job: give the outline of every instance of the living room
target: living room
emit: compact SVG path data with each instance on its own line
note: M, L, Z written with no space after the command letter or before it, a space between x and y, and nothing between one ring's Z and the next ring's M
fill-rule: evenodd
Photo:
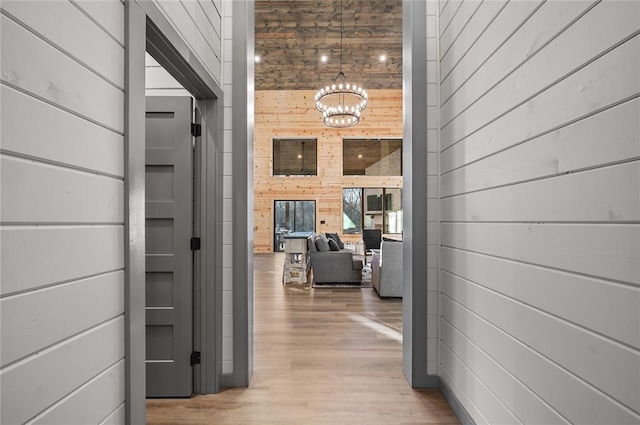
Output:
M283 235L294 231L335 232L347 243L362 243L362 229L373 228L398 239L402 236L402 101L402 2L374 2L358 13L349 12L342 17L336 4L325 8L312 7L316 16L305 14L305 7L285 9L259 2L256 10L255 117L253 170L254 174L254 253L265 253L283 251ZM322 114L313 107L315 91L334 80L337 73L343 72L352 83L365 88L368 93L369 102L356 126L336 128L323 124ZM364 16L385 16L384 22L365 21ZM315 28L322 20L323 28Z

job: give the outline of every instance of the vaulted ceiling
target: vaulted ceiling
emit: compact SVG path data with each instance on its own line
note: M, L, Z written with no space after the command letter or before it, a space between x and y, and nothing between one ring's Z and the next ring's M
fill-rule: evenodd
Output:
M260 57L260 62L255 64L255 90L315 90L333 81L340 70L341 20L341 0L257 0L255 4L255 54ZM367 89L402 89L402 0L343 0L342 69L349 81L363 86ZM329 59L324 64L320 58L324 54ZM380 55L385 55L386 61L380 61Z

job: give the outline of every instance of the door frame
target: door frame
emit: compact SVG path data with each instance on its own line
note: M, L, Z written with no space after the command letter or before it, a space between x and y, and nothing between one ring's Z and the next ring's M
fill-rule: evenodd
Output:
M145 129L145 52L149 52L162 66L196 98L196 105L199 110L202 128L201 143L196 145L196 157L201 159L193 164L199 183L194 196L201 201L194 206L196 235L201 237L201 251L196 251L194 277L194 298L199 301L194 307L194 348L201 350L201 364L194 367L194 393L218 393L221 384L222 366L222 268L222 189L221 182L223 135L223 90L208 73L155 3L150 1L130 0L125 3L125 251L125 418L127 423L146 423L145 363Z
M426 52L426 1L403 0L403 142L407 148L403 154L403 206L404 216L403 257L404 261L403 328L403 372L412 388L439 388L441 379L436 375L429 375L427 371L428 344L438 343L427 339L427 272L422 259L427 259L427 223L426 176L411 171L427 169L426 117L427 113L426 89L427 85ZM233 300L234 323L233 336L233 376L224 383L230 386L248 386L253 369L253 181L254 79L254 0L233 1L233 91L232 100L234 107L232 121L234 136L233 175L234 211L247 211L246 215L236 215L233 234L233 263L234 277Z

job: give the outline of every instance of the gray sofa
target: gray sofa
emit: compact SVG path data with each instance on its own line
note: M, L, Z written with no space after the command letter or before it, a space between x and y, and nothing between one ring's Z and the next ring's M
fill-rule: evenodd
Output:
M382 241L379 251L374 251L372 258L372 285L376 290L380 297L403 297L403 243L392 241Z
M363 264L361 260L353 258L353 252L348 250L340 250L336 251L328 250L319 250L318 248L325 249L323 243L317 242L318 238L326 240L324 236L318 235L314 235L308 238L308 251L310 258L311 266L313 273L313 284L316 285L341 283L346 284L361 284L362 280L362 272Z

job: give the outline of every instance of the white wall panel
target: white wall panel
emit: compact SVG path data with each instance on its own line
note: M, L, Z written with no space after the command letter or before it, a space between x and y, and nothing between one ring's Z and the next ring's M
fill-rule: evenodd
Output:
M210 47L213 51L219 62L220 58L221 47L220 28L220 17L213 14L206 14L204 5L212 5L212 3L205 1L181 0L184 7ZM217 32L214 26L214 22L216 22L218 27Z
M462 90L442 107L442 136L445 147L456 142L522 102L535 95L539 91L581 68L586 63L596 58L605 51L633 34L640 25L640 2L601 2L573 25L496 86L492 88L483 81L476 82L479 91L490 89L491 91L477 100L470 96L466 96L466 90ZM449 124L457 115L463 121L464 125ZM599 24L602 30L597 32L588 30ZM637 48L637 44L629 48Z
M441 163L443 173L501 151L590 115L602 108L607 108L640 93L640 81L637 77L640 72L640 37L636 36L616 49L593 62L548 89L543 93L526 102L470 136L466 136L465 140L445 150L454 140L443 141L443 149ZM459 125L464 126L463 120L459 120Z
M0 98L2 114L2 125L0 129L2 141L2 151L88 170L120 177L124 176L123 165L124 161L123 136L99 126L77 116L2 84L0 88ZM39 125L33 125L36 118Z
M95 277L0 299L1 334L0 359L3 366L30 355L43 347L47 347L124 313L124 273L120 271Z
M214 52L212 45L203 35L198 29L198 27L185 8L182 2L169 0L154 0L154 1L191 49L196 56L217 82L221 82L221 67L220 52Z
M640 400L637 396L640 392L640 355L624 346L608 340L571 324L531 308L525 304L495 293L445 271L441 277L441 286L443 294L461 304L476 314L529 347L590 384L636 411L640 411Z
M146 89L180 89L184 90L183 86L163 68L159 66L147 66L145 70L145 83Z
M567 424L566 420L549 406L532 391L497 362L471 342L448 322L443 319L441 339L444 345L457 353L464 353L463 361L481 380L491 387L496 396L511 407L513 413L523 424Z
M524 303L552 315L618 341L635 349L640 349L640 288L623 284L619 284L515 261L454 249L442 248L442 268L468 280L472 279L476 284ZM576 294L579 294L580 302L576 302ZM602 308L609 305L615 308Z
M85 0L71 0L72 3L86 14L92 18L97 25L110 35L122 45L124 46L125 42L124 17L124 4L118 0L101 0L97 1Z
M464 0L449 0L445 8L441 11L440 18L440 35L442 36L448 29L453 19L456 15L461 7L465 3Z
M555 37L590 7L594 5L595 1L552 1L541 4L539 10L528 19L525 14L533 4L524 3L520 5L512 3L505 9L504 14L514 13L513 18L514 24L523 23L496 51L494 41L490 38L491 32L482 38L474 48L474 53L465 56L444 81L442 85L443 97L443 110L451 111L455 107L449 103L461 103L460 98L466 98L477 99L490 87L496 84L533 55ZM458 110L468 105L464 103ZM449 111L447 116L452 116Z
M19 362L4 369L0 372L3 388L0 398L3 408L0 414L2 423L11 424L23 423L39 414L51 405L122 359L124 355L124 318L120 317L66 341L62 344L51 347L24 361ZM113 385L122 385L114 381ZM10 410L5 406L11 406Z
M509 412L522 423L545 423L624 424L640 422L640 194L640 35L640 2L610 1L511 1L505 6L485 1L464 25L454 15L451 26L460 32L445 33L444 47L452 40L441 61L441 181L440 346L439 369L441 377L475 421L495 423L491 415ZM496 397L487 397L479 387Z
M640 226L632 224L624 225L590 224L552 224L470 223L442 223L442 245L482 253L513 259L539 265L627 282L640 284L640 264L637 260L640 254Z
M210 40L214 49L214 52L216 52L218 57L220 57L221 51L222 29L221 9L219 4L216 5L214 1L208 0L199 0L199 3L203 10L207 18L211 24L216 34L216 40Z
M71 3L64 1L6 1L1 5L4 11L23 23L26 27L34 29L39 35L66 52L73 58L81 62L121 89L124 89L124 49L121 43L115 40L92 22L85 14ZM64 25L60 25L60 21L64 21ZM117 6L122 10L122 5Z
M0 289L3 296L56 283L85 277L124 268L123 235L123 226L16 226L0 228L3 248L0 254L2 263L1 277L2 285Z
M442 214L450 221L535 221L539 222L548 221L617 222L640 221L640 192L636 185L619 185L618 182L640 182L640 159L633 162L558 176L557 178L549 178L450 197L442 200ZM590 190L572 190L577 187L588 187Z
M515 1L498 0L496 1L484 1L471 21L457 37L456 42L447 50L446 55L443 51L440 64L442 87L442 98L443 103L451 95L451 91L447 90L446 79L456 77L451 74L453 69L464 63L464 70L470 67L474 68L472 64L480 64L485 61L512 32L541 4L542 0L532 1ZM457 87L461 82L452 82L453 86Z
M451 46L459 36L483 2L481 1L464 1L461 6L459 11L454 17L446 30L440 38L440 48L443 56L445 55Z
M84 171L70 170L59 166L40 163L29 160L21 159L0 154L0 172L2 184L0 211L4 223L122 223L124 218L123 180L89 173Z
M571 423L580 424L633 424L638 422L639 416L596 388L587 384L582 380L499 329L486 320L472 312L464 306L447 297L441 297L442 317L503 367L524 383ZM474 407L483 412L494 408L479 398L471 398L475 403ZM455 352L465 361L468 355L463 349ZM449 351L443 359L453 354ZM445 346L445 350L452 348Z
M0 19L2 38L0 43L3 54L1 65L2 81L92 120L118 132L122 132L124 128L124 93L63 53L51 46L4 15ZM11 46L21 46L15 49Z
M124 174L124 4L118 0L78 1L3 1L1 21L1 174L1 225L2 250L0 254L1 326L0 423L96 424L103 422L124 423L124 253L123 223L125 215L123 178Z
M483 382L473 372L446 344L440 343L440 349L441 365L451 377L454 380L463 388L468 398L483 407L481 420L474 416L474 420L481 423L485 422L489 424L523 424L517 418Z
M98 425L124 425L126 422L125 410L125 406L126 405L122 404L115 410L103 421Z
M447 196L514 183L571 172L604 164L608 164L633 158L640 158L640 128L636 118L640 116L640 99L637 98L561 128L519 145L445 174L441 178L442 196Z
M114 407L122 405L125 400L125 391L124 387L125 369L124 359L103 372L87 383L82 386L31 422L27 425L58 425L81 424L97 424L112 415ZM124 424L124 420L115 423Z

